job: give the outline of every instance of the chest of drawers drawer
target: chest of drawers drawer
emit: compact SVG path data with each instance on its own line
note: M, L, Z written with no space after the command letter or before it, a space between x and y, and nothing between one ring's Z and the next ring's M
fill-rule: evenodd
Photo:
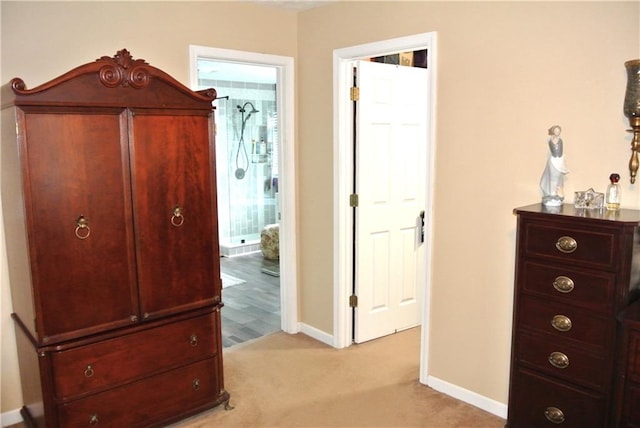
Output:
M564 341L556 339L551 339L547 336L521 332L516 350L516 360L521 364L559 379L563 379L585 387L600 390L610 387L612 374L611 361L605 358L602 353L589 352L579 346L572 345Z
M158 421L162 421L170 417L178 418L208 407L220 399L220 388L217 373L219 369L216 356L190 365L185 366L84 398L58 405L59 424L64 427L88 427L93 426L118 428L127 427L149 427L156 426Z
M519 328L546 334L550 338L573 343L598 352L603 352L613 344L615 330L615 320L611 318L605 318L601 316L593 315L587 311L569 305L552 302L530 296L522 295L518 303L519 319Z
M562 383L556 382L549 378L540 376L532 371L521 368L514 373L514 379L520 387L512 394L509 409L509 427L538 428L561 426L565 428L602 428L605 424L605 411L606 401L603 395Z
M216 353L216 318L213 312L206 315L148 329L91 344L53 353L51 357L54 376L54 393L58 401L96 392L165 370L212 356Z
M625 393L625 401L623 405L624 409L624 423L620 426L629 427L640 427L640 384L636 385L631 385L626 388Z
M616 236L607 230L594 228L586 229L570 226L557 226L536 222L529 222L523 227L522 234L525 256L540 257L554 260L563 263L569 262L578 264L587 265L592 268L613 269L618 264L613 252L616 247Z
M625 428L636 427L640 427L640 301L636 301L626 309L622 315L622 320L624 340L620 346L621 352L621 361L620 376L624 381L620 389L621 411L619 426Z
M627 375L630 381L638 383L640 388L640 324L639 329L631 331L629 335L629 344L627 366Z
M615 284L615 275L609 272L585 269L577 269L570 266L545 263L533 260L523 260L520 267L518 282L520 289L524 292L537 295L542 298L564 303L571 306L583 308L596 313L611 315L613 308Z

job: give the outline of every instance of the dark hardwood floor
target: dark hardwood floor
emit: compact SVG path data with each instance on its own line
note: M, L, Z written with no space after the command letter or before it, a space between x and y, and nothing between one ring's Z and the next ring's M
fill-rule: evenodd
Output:
M223 347L228 347L281 330L280 293L280 276L274 276L279 274L279 261L268 260L263 257L262 253L251 254L229 258L225 257L221 258L221 270L223 278L223 283L236 283L235 278L245 282L223 287L222 298L224 305L221 311Z

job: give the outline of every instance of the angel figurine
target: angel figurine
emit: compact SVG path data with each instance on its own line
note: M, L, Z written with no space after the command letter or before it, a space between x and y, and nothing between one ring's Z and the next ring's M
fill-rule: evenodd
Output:
M540 182L540 186L543 193L542 203L546 206L558 206L562 205L564 198L563 188L564 184L564 176L569 172L566 166L563 153L563 142L560 137L561 129L560 125L555 125L548 129L549 138L548 142L549 150L549 156L542 176Z

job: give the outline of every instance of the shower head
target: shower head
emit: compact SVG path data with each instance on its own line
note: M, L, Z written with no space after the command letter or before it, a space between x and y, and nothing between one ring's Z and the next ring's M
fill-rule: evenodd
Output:
M248 110L246 110L247 106L249 106L251 107L251 111L249 111L249 115L254 113L258 113L259 112L251 102L245 102L242 106L238 105L237 106L239 112L244 113Z

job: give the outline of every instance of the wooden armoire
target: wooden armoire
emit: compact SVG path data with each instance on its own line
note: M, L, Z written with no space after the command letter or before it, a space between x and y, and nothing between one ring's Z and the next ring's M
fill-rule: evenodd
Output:
M195 92L123 49L111 57L104 56L30 90L18 77L2 87L2 202L24 404L22 414L28 426L65 427L99 426L120 427L162 426L230 400L224 388L220 322L221 297L215 177L213 89Z

